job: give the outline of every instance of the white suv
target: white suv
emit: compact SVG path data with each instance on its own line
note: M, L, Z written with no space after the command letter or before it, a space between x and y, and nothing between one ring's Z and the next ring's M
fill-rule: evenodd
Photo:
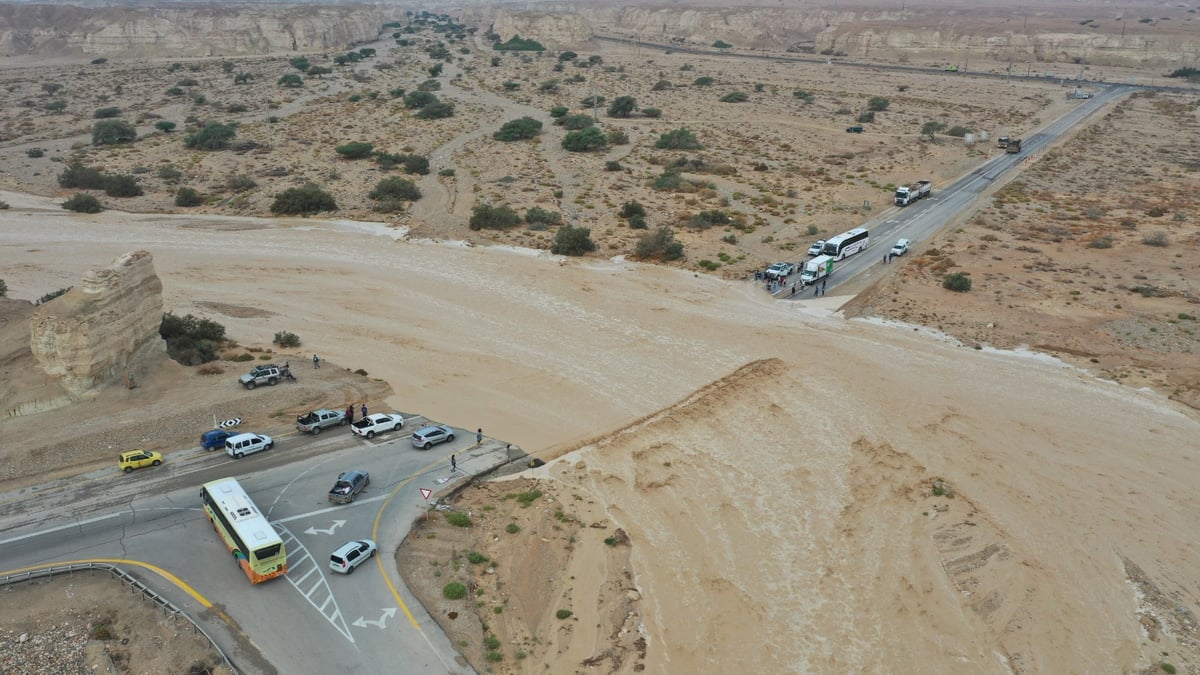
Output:
M438 425L424 427L414 433L411 440L413 447L427 450L436 444L444 442L452 442L455 438L453 431L450 427Z
M248 454L268 450L273 446L273 439L269 436L250 433L242 433L227 439L225 444L226 454L232 457L239 459Z
M335 572L350 575L356 567L375 555L377 548L375 542L369 539L349 541L337 549L331 554L329 566Z

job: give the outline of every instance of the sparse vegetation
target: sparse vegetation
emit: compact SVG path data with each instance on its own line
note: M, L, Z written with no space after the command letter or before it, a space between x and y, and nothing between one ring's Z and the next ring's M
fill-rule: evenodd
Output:
M571 152L590 152L606 149L607 141L605 134L595 127L589 127L582 130L568 132L561 141L562 148Z
M236 123L227 124L213 123L207 125L195 132L185 136L184 145L189 148L207 150L222 150L227 148L236 136Z
M216 351L225 338L225 327L215 321L197 318L191 314L181 317L167 311L163 316L160 326L160 335L166 343L169 357L184 365L197 365L217 360Z
M644 259L659 259L665 261L673 261L683 258L684 248L682 243L675 240L674 233L670 228L661 227L654 231L646 233L640 237L636 245L635 250L637 256Z
M507 142L530 139L536 137L541 131L543 125L542 122L527 116L507 122L497 131L492 135L495 140Z
M450 582L443 587L443 595L446 599L453 600L463 599L466 595L467 590L465 585L459 582Z
M61 204L62 208L72 211L83 213L97 213L101 211L102 207L98 199L92 195L85 193L76 193Z
M136 130L131 123L121 120L103 120L93 125L92 136L92 144L97 145L113 145L132 142L137 138Z
M301 346L302 342L296 334L288 331L275 332L272 343L283 348L295 348Z
M338 207L333 197L315 184L309 183L299 188L290 188L277 195L270 208L272 213L278 215L292 215L313 214L325 211L335 211Z
M1143 237L1142 242L1145 245L1157 247L1165 247L1169 246L1170 242L1168 235L1162 231L1155 231L1155 232L1148 234Z
M565 225L558 230L551 248L551 253L572 256L580 256L595 250L596 246L590 237L590 229L585 227L573 227L569 225Z
M463 512L451 511L446 514L446 518L447 522L456 527L472 527L472 521L469 515Z
M474 207L468 225L471 230L495 229L500 230L511 228L521 223L521 217L507 204L494 207L487 204L479 204Z
M691 131L685 128L681 128L662 134L654 146L659 149L692 150L699 150L703 148Z
M947 274L943 278L942 287L955 292L967 292L971 290L972 286L972 281L970 277L964 273L956 272Z
M203 203L203 197L198 191L193 188L184 186L180 188L176 193L174 200L175 205L181 207L190 207L197 206Z

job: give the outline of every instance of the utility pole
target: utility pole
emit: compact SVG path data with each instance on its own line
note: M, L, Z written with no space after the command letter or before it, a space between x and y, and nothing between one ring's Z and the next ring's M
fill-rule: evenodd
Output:
M598 123L597 99L596 96L595 83L593 78L592 85L592 105L593 117L594 121Z

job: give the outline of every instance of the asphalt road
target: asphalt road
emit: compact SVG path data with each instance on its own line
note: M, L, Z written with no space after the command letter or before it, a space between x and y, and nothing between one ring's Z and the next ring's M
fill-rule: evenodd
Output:
M462 466L475 442L472 432L459 429L454 442L423 451L412 448L409 437L425 420L406 417L405 429L368 440L356 439L343 427L314 436L279 437L274 449L237 460L196 448L161 466L123 474L115 468L49 490L0 496L4 516L0 526L0 572L70 560L116 559L146 563L167 571L220 609L243 631L278 672L396 673L397 659L403 658L405 672L474 672L456 660L457 652L425 611L406 591L389 558L425 504L419 488L440 488L449 474L449 454L457 452ZM199 486L210 479L235 476L283 537L288 551L288 575L262 584L251 585L203 514L199 501ZM329 552L348 540L375 537L381 553L349 575L333 574L328 567ZM358 469L370 472L371 484L351 505L333 505L325 498L339 471ZM177 590L168 594L193 617L204 613L201 601ZM135 566L129 568L157 589L168 584Z

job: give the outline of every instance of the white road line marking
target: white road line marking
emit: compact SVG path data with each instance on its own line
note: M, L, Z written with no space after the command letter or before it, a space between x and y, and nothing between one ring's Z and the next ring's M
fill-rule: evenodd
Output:
M297 584L307 578L308 574L298 579L293 579L291 575L283 575L290 585L307 600L310 605L329 621L333 628L343 635L350 643L356 642L343 618L332 590L329 586L324 571L318 561L313 557L299 540L279 521L271 522L280 532L282 537L286 536L295 541L296 551L301 554L298 560L302 561L312 559L314 564L313 570L317 572L319 577L315 584L306 592ZM328 615L324 612L331 602L333 606L333 613ZM321 588L325 591L324 595L316 594Z

